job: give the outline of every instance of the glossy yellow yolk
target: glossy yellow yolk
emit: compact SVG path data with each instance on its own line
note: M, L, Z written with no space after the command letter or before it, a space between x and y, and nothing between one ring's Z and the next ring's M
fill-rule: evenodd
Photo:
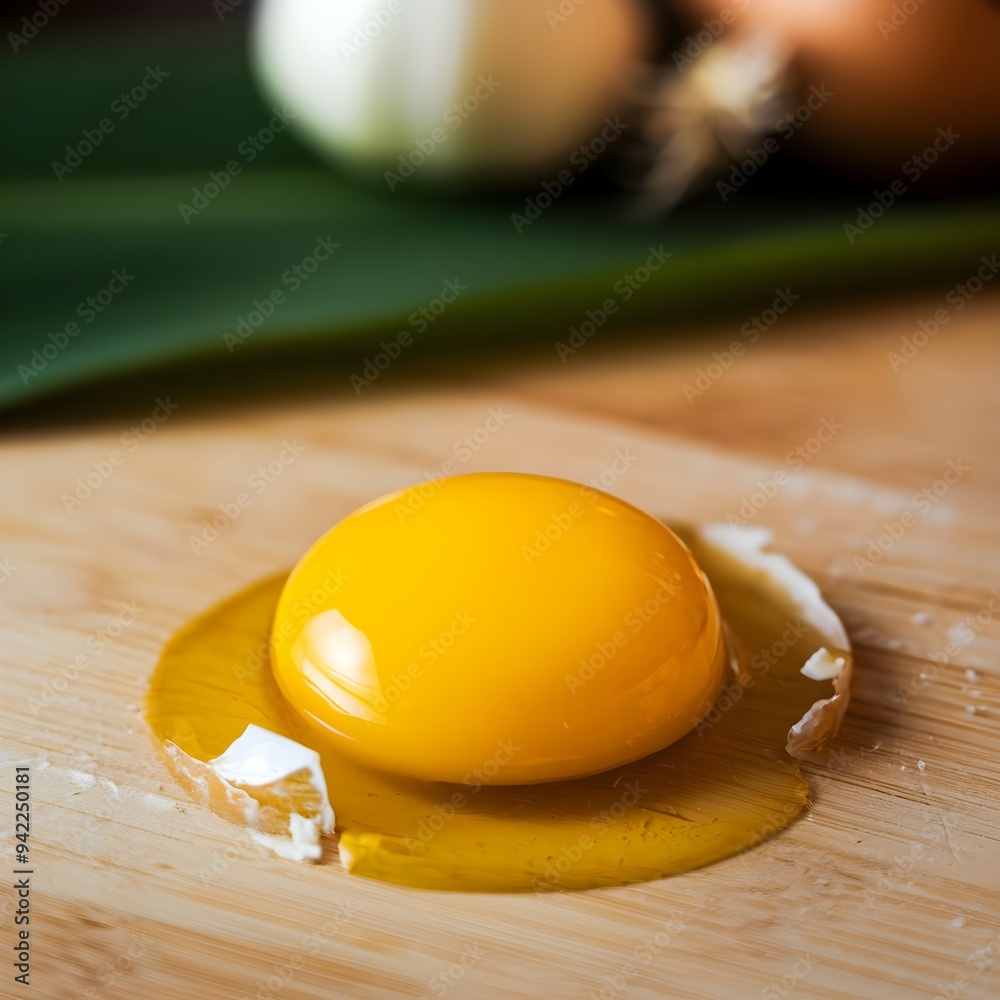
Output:
M684 544L658 520L601 491L562 480L530 475L493 473L453 477L403 490L367 505L338 523L311 548L292 572L282 593L272 628L273 671L286 700L309 723L324 731L344 753L369 766L422 780L503 784L534 783L598 773L648 755L682 737L708 712L722 685L725 657L719 610L708 583Z

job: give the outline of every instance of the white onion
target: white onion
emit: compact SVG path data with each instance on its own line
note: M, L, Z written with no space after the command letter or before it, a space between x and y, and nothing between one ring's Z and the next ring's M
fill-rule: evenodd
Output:
M652 31L637 0L396 0L260 0L254 26L254 56L259 75L272 100L286 104L298 116L293 125L321 154L363 169L425 179L519 181L565 166L569 153L601 132L604 117L622 111L639 74Z

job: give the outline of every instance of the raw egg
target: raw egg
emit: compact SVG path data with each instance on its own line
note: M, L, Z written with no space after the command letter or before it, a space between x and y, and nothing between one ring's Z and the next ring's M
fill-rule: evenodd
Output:
M724 525L673 529L609 494L557 479L513 474L476 474L427 483L375 501L339 522L295 566L236 593L180 630L164 649L147 697L146 718L172 773L190 794L282 856L322 861L324 837L336 828L338 860L349 872L408 886L485 891L537 891L621 885L694 869L760 843L788 825L807 803L808 786L794 757L821 748L836 730L847 705L851 659L847 634L812 582L781 556L766 551L767 532ZM320 865L317 878L338 870Z
M495 784L537 783L598 773L648 755L678 740L706 715L722 686L726 654L719 609L707 580L682 542L664 524L611 495L563 480L519 474L473 474L444 479L387 496L346 517L316 543L291 573L278 605L273 629L275 677L288 703L346 754L376 768L428 781L462 782L494 758L501 743L509 747Z

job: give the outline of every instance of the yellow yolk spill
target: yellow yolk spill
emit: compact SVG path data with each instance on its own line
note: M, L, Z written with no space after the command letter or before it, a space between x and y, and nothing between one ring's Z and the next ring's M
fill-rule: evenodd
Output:
M740 676L729 673L720 697L694 730L660 751L588 777L534 784L502 784L505 770L526 759L523 747L493 730L476 766L462 772L462 782L423 781L368 767L339 734L303 719L283 697L271 668L268 637L273 619L277 653L294 648L293 632L279 640L285 574L270 577L230 597L189 624L168 643L153 678L146 705L146 718L176 778L228 819L240 821L219 789L199 785L192 772L228 749L250 722L318 750L336 819L341 860L352 873L415 887L488 891L539 891L627 884L691 870L753 846L785 827L806 806L808 785L785 749L788 730L829 687L800 673L801 665L830 639L802 618L802 607L786 589L693 535L684 538L710 582L741 665ZM628 728L612 715L605 690L590 708L592 724L620 734ZM300 619L328 612L321 586L296 598L313 604ZM574 693L581 699L613 668L614 660ZM584 616L562 615L570 643L572 624L588 625ZM371 705L362 684L354 686L358 701ZM369 652L357 638L350 640L362 660ZM387 719L397 702L373 709ZM530 687L519 698L530 717ZM365 725L379 725L370 716L352 714ZM341 615L354 630L353 609ZM588 570L601 583L596 565ZM488 728L488 716L475 723Z

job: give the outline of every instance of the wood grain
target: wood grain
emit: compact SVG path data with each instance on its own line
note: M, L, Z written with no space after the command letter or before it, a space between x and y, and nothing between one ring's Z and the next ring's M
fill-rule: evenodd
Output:
M448 997L895 998L947 996L978 1000L1000 995L1000 738L1000 563L997 360L1000 300L979 297L895 374L886 355L941 303L932 297L784 318L689 406L682 388L739 334L738 325L702 329L695 338L594 339L563 363L549 350L446 377L418 359L399 363L357 398L340 372L331 388L219 411L182 385L162 391L180 406L79 507L67 512L61 496L120 445L128 426L154 409L95 424L9 432L1 450L0 561L9 560L2 600L2 821L4 847L12 845L13 765L33 764L33 996L49 998ZM348 877L335 862L304 868L264 855L244 833L184 799L157 758L138 714L144 688L163 641L187 618L245 583L290 563L330 523L364 501L456 462L461 470L520 469L586 480L610 474L617 452L629 460L609 489L658 514L688 520L726 519L780 470L790 477L750 519L774 530L777 546L815 576L848 624L859 654L853 704L835 751L807 768L815 797L807 817L754 851L689 875L624 889L543 896L489 896L411 891ZM189 540L288 440L305 449L212 544L196 555ZM465 462L455 446L482 425L492 407L510 416ZM24 996L5 958L0 996ZM808 443L826 418L838 427L812 455ZM884 526L908 512L914 521L894 540ZM0 905L8 919L15 901L5 878ZM787 456L801 445L809 456L797 472ZM957 481L934 493L951 462ZM121 635L110 642L105 630L121 615ZM4 955L13 940L5 918Z

